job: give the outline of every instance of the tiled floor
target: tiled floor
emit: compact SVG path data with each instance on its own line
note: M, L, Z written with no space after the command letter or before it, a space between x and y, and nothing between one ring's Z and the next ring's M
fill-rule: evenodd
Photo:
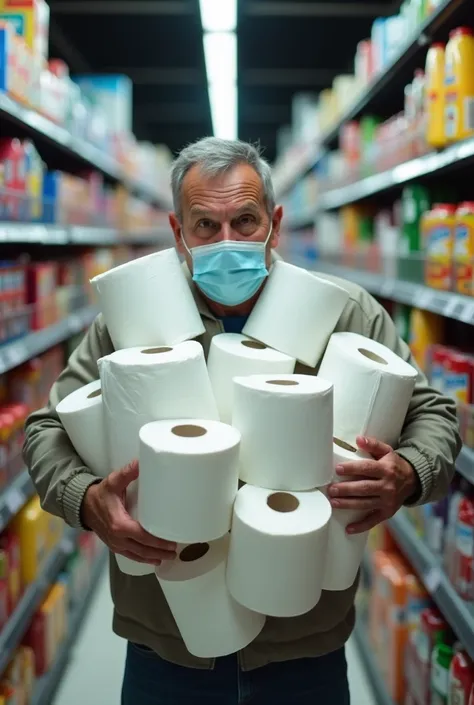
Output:
M119 705L122 675L125 656L125 642L114 635L111 629L112 607L108 582L108 573L104 570L104 575L95 594L93 603L72 655L70 663L53 705L82 705L86 702L92 705ZM347 651L351 696L351 705L376 705L354 644L350 642Z

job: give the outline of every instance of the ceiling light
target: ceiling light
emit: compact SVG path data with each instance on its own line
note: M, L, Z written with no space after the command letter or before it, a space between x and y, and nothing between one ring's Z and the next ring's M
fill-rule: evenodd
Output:
M227 32L229 33L207 33L203 35L205 60L208 83L236 82L237 78L237 41L235 33Z
M225 83L209 84L208 87L214 136L219 138L233 140L237 139L238 134L237 115L237 84L229 82Z
M235 31L237 24L237 0L200 0L200 7L202 27L204 31L211 32L222 32Z

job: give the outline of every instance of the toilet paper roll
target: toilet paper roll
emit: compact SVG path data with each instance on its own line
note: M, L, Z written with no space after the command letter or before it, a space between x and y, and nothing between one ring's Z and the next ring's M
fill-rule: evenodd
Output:
M158 537L182 543L205 542L216 540L228 532L231 526L232 510L238 487L238 460L240 440L240 433L230 426L215 421L195 420L191 423L189 419L161 421L145 425L140 432L140 476L138 496L138 521L148 532Z
M193 340L172 347L158 348L136 348L117 351L99 360L98 364L102 383L105 428L109 461L112 470L118 470L139 457L139 432L142 426L154 421L172 418L202 418L217 419L217 409L209 379L201 345ZM118 556L117 561L121 570L132 575L145 575L151 573L154 569ZM127 492L127 509L135 517L136 508L133 500L137 493L136 487L131 486Z
M56 410L74 448L92 473L100 477L106 477L109 472L109 464L105 432L102 395L101 390L101 381L97 380L88 384L73 392L64 399L57 405Z
M117 350L139 346L154 346L173 345L196 337L204 333L204 327L175 250L172 248L128 262L94 278L91 282L98 295L99 305L114 346Z
M217 541L207 544L198 544L182 547L178 557L175 561L163 563L155 572L185 644L190 653L201 658L212 658L224 656L240 651L255 639L262 630L265 623L265 617L247 609L233 599L227 589L225 575L229 538L228 534Z
M233 425L241 432L240 479L252 485L277 490L307 490L326 485L330 482L333 470L332 453L333 415L332 385L321 378L307 375L257 375L234 378L234 398Z
M273 266L266 284L243 330L243 334L259 341L296 359L310 367L316 366L349 298L349 293L339 286L316 276L299 267L278 261Z
M372 437L393 446L397 445L413 392L417 376L417 370L384 345L358 334L344 332L332 335L320 367L318 375L334 384L334 435L355 446L357 435Z
M295 365L295 359L274 350L259 342L238 334L219 334L212 339L207 363L209 374L217 403L221 420L231 424L232 417L233 377L260 374L292 373Z
M345 590L353 585L363 558L369 532L353 535L347 534L346 529L348 525L362 520L368 512L360 510L333 509L329 525L328 548L325 573L322 586L324 590L335 591ZM333 482L355 481L355 477L349 477L336 475L335 470L336 466L342 463L360 461L370 458L370 456L338 438L334 438L333 455L334 473Z
M277 617L293 617L310 611L320 599L325 568L331 505L321 491L282 493L246 484L238 493L235 501L227 573L227 583L230 592L239 603L256 612Z

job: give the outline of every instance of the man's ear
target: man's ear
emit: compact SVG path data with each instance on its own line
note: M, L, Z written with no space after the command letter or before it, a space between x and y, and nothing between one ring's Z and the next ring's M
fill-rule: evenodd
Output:
M283 215L283 208L281 205L275 207L272 219L272 235L270 240L270 244L271 248L276 248L279 243L281 226Z
M177 249L180 254L186 254L185 248L183 244L181 223L175 213L169 213L169 222L174 235L175 240Z

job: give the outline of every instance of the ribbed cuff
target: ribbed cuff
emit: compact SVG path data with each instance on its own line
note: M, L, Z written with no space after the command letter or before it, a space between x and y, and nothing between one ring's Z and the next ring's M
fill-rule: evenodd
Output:
M81 518L81 509L84 496L88 488L95 483L100 482L101 479L85 470L84 472L80 472L71 479L66 486L62 496L62 504L64 517L67 524L74 528L88 529L83 524Z
M395 450L399 455L412 465L419 478L421 487L421 494L412 502L408 501L404 504L408 506L422 505L428 502L432 491L434 477L432 467L428 457L413 446L409 446Z

